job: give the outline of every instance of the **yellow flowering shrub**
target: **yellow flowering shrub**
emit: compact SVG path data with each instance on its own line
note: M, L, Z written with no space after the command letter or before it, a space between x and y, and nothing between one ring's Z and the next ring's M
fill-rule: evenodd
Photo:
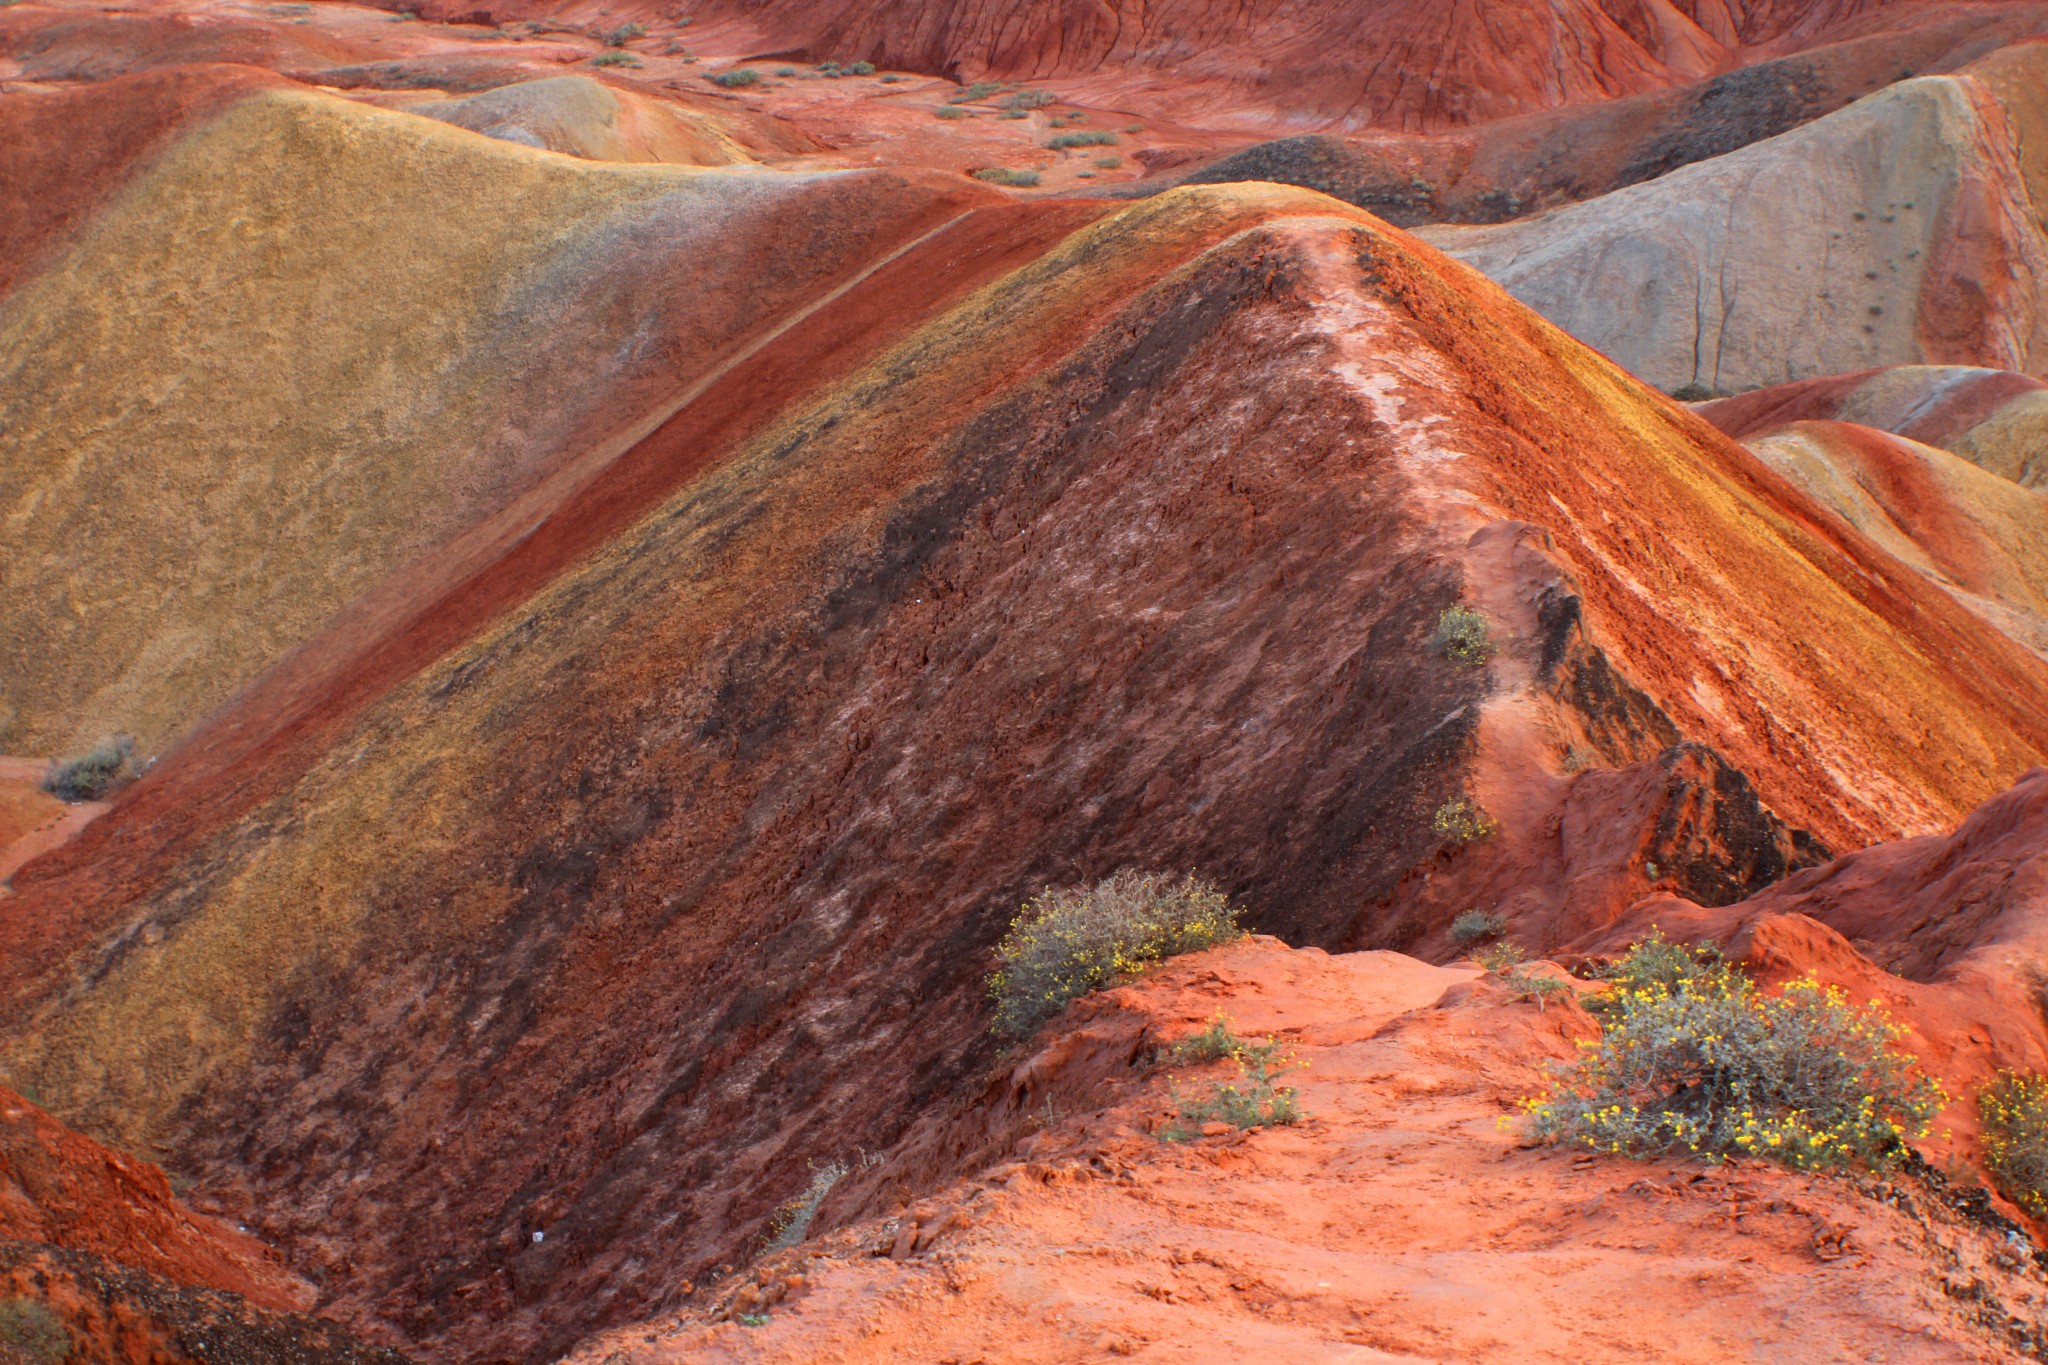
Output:
M1241 937L1236 908L1218 888L1190 874L1178 879L1125 869L1092 887L1048 888L1026 902L997 951L998 967L989 980L996 1032L1011 1036L1026 1035L1075 999L1169 957L1208 948Z
M1895 1050L1902 1031L1877 1008L1852 1006L1838 989L1807 979L1791 983L1777 996L1764 995L1732 966L1694 956L1685 970L1664 944L1651 972L1622 973L1606 999L1604 1033L1573 1067L1561 1070L1549 1095L1523 1101L1531 1130L1539 1137L1613 1153L1635 1155L1692 1154L1714 1161L1736 1154L1764 1157L1798 1169L1889 1164L1904 1156L1906 1138L1920 1136L1945 1098L1938 1083L1914 1071L1912 1058Z
M2048 1078L2039 1074L2005 1071L1988 1083L1978 1095L1978 1107L1983 1129L1985 1164L2002 1193L2034 1217L2048 1217Z

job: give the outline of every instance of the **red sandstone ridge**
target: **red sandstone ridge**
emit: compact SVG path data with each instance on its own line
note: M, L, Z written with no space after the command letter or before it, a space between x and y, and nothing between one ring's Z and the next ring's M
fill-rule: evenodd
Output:
M1241 895L1259 927L1307 944L1433 946L1461 910L1496 907L1540 947L1661 887L1726 904L1836 849L1946 826L2048 753L2047 666L1701 420L1645 389L1468 270L1337 201L1294 189L1181 189L1103 217L1097 205L981 206L888 253L810 315L658 414L523 535L479 541L462 574L405 572L169 755L81 838L21 871L4 919L7 1065L66 1117L157 1153L321 1277L341 1320L435 1358L544 1360L592 1332L656 1311L678 1284L748 1255L820 1147L883 1151L988 1062L982 975L1006 916L1031 889L1132 864L1200 867ZM1495 655L1466 667L1431 642L1443 610L1461 602L1493 622ZM1459 798L1492 812L1496 836L1463 848L1432 825ZM807 176L823 203L881 185ZM748 180L692 171L705 194Z
M134 734L146 772L103 807L55 807L28 766L0 767L0 1081L0 1194L0 1302L39 1300L97 1357L144 1365L388 1362L542 1365L558 1360L1251 1357L1631 1359L1784 1355L1821 1332L1860 1360L2036 1350L2017 1223L1924 1170L1891 1184L1562 1159L1497 1124L1595 1025L1567 1000L1538 1010L1450 960L1467 911L1554 959L1609 953L1652 926L1716 937L1769 983L1809 970L1895 1008L1960 1103L1924 1154L1964 1176L1980 1156L1967 1093L1997 1065L2048 1066L2032 999L2048 710L2048 504L2036 490L2048 162L2041 3L1676 3L1041 6L504 0L397 12L354 3L26 0L0 9L0 750L61 755ZM1117 987L1009 1053L988 1033L990 952L1025 896L1122 868L1204 873L1269 937ZM1167 1083L1147 1057L1221 1009L1303 1052L1308 1126L1171 1147L1154 1131ZM805 1251L761 1258L777 1208L833 1159L853 1163ZM1733 384L1820 376L1697 412L1644 382ZM1494 225L1428 229L1540 306L1358 206ZM1273 174L1316 185L1132 183L1264 140L1191 179Z

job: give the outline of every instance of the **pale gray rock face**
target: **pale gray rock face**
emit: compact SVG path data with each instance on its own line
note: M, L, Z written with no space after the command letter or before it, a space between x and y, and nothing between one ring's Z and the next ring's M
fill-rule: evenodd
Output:
M585 76L562 76L504 86L444 104L418 107L410 111L506 141L592 159L614 160L626 158L618 127L620 103L615 95L601 83Z
M2048 239L2024 188L2010 131L1986 123L1965 76L1906 80L1802 128L1605 196L1504 225L1424 228L1417 234L1489 275L1538 312L1658 388L1733 391L1886 365L1942 360L2037 372L2047 360ZM1992 320L1960 341L1946 316L1930 328L1926 309L1950 307L1958 292L1999 294ZM1979 259L1996 279L1969 278Z

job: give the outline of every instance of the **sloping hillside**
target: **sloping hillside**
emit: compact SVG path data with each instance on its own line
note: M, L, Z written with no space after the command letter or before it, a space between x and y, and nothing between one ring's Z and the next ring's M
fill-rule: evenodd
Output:
M1246 896L1261 926L1306 943L1418 943L1483 896L1539 940L1563 931L1567 896L1629 897L1654 884L1734 895L1819 855L1771 813L1841 846L1943 825L2048 752L2043 667L1710 428L1638 386L1466 270L1336 202L1300 191L1244 188L1168 194L1082 229L795 404L704 449L652 513L569 557L499 576L503 618L445 609L473 638L330 719L309 768L245 814L202 797L208 739L187 744L75 842L19 874L5 927L11 1070L76 1121L164 1153L321 1272L342 1315L442 1358L542 1358L750 1246L817 1146L880 1148L980 1058L983 954L1030 888L1131 863L1203 867ZM1492 620L1499 654L1473 668L1431 644L1441 613L1463 598ZM1431 819L1461 795L1496 813L1500 836L1460 852ZM703 439L693 403L590 487ZM874 283L929 299L944 257Z
M1731 391L1884 366L1928 362L2038 372L2048 364L2048 232L2042 223L2040 105L2048 46L2024 43L1957 75L1904 81L1792 132L1596 199L1502 226L1425 228L1427 239L1481 269L1539 312L1659 388Z

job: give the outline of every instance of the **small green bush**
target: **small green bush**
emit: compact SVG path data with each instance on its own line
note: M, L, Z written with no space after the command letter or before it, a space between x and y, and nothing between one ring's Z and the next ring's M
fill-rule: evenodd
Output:
M712 83L723 88L740 88L755 85L762 79L758 72L748 68L741 68L718 73L707 74L706 79Z
M989 979L996 1032L1010 1036L1025 1036L1077 998L1170 957L1209 948L1241 937L1236 909L1218 888L1190 874L1176 880L1126 869L1091 887L1048 888L1025 903L997 950L998 968Z
M1097 158L1094 164L1097 168L1107 170L1119 169L1122 165L1122 158L1118 156L1106 156Z
M834 1162L823 1166L812 1165L812 1177L804 1192L779 1208L771 1222L771 1233L763 1251L770 1252L794 1247L805 1240L818 1209L832 1189L849 1171L843 1163Z
M1052 138L1045 144L1048 148L1058 150L1089 146L1115 145L1117 139L1115 135L1105 131L1092 130L1059 134Z
M1024 188L1037 186L1040 182L1039 172L999 167L977 169L973 174L976 179L1009 187Z
M0 1298L0 1347L12 1348L0 1354L0 1358L13 1358L27 1365L58 1365L72 1357L76 1345L69 1331L58 1317L42 1303L22 1297Z
M971 117L970 111L955 106L947 105L933 110L936 118L950 121L963 119Z
M961 104L986 98L997 93L1003 88L1001 82L987 81L977 81L948 97L948 104Z
M1441 612L1433 637L1433 644L1444 656L1461 665L1481 665L1495 653L1487 620L1482 614L1460 605L1454 605Z
M1247 1041L1235 1033L1225 1016L1219 1013L1211 1021L1206 1029L1183 1040L1167 1053L1165 1060L1170 1065L1200 1064L1234 1056L1247 1045Z
M890 84L901 83L902 77L894 73L887 73L878 77L879 83Z
M594 66L636 68L642 65L640 59L632 54L621 51L607 51L593 57L591 61Z
M1945 1098L1938 1083L1913 1071L1913 1060L1894 1049L1902 1031L1876 1009L1852 1007L1840 991L1809 979L1791 983L1777 996L1763 995L1731 965L1699 966L1675 988L1656 980L1611 990L1604 1033L1575 1066L1561 1073L1548 1096L1523 1101L1533 1136L1628 1156L1691 1154L1716 1162L1732 1155L1760 1156L1798 1169L1822 1169L1854 1164L1885 1166L1904 1157L1906 1138L1920 1135Z
M1710 978L1725 965L1719 948L1711 944L1693 945L1671 943L1664 938L1660 929L1653 926L1648 936L1631 946L1624 956L1594 975L1616 987L1613 996L1657 986L1675 994L1684 992L1693 981L1704 976Z
M799 71L794 67L788 66L784 66L776 69L774 73L776 77L786 79L798 77Z
M631 21L610 31L603 36L603 41L608 48L621 48L628 42L645 36L647 31L644 25L637 21Z
M1540 1012L1554 998L1576 995L1576 991L1570 982L1551 975L1535 973L1519 966L1512 966L1497 974L1513 998L1518 1001L1536 1004Z
M1237 1040L1235 1048L1226 1054L1238 1067L1241 1083L1215 1083L1206 1094L1194 1097L1183 1095L1176 1086L1170 1087L1178 1119L1161 1132L1165 1141L1182 1141L1199 1135L1202 1125L1219 1121L1240 1129L1292 1125L1305 1117L1296 1089L1276 1084L1281 1070L1294 1065L1280 1044L1271 1039L1256 1045Z
M873 63L865 60L855 62L844 69L845 74L860 77L874 74L876 69Z
M133 765L134 741L131 736L117 735L102 740L84 755L51 764L42 783L43 789L66 802L97 801L135 774Z
M1473 960L1490 974L1505 974L1526 959L1526 953L1519 945L1504 939L1493 943L1473 954Z
M1987 1084L1978 1094L1978 1110L1983 1129L1985 1164L1999 1189L2016 1205L2035 1218L2048 1218L2048 1078L2039 1074L2004 1071Z
M1056 102L1056 97L1052 92L1040 89L1018 91L1007 97L1002 103L1002 107L1007 110L1021 113L1039 109L1049 106Z
M1472 910L1460 914L1453 920L1448 933L1454 942L1464 944L1495 938L1504 932L1507 926L1505 918L1497 913Z
M1469 844L1489 836L1498 830L1498 824L1470 797L1458 797L1445 801L1433 814L1431 824L1432 832L1456 845Z

